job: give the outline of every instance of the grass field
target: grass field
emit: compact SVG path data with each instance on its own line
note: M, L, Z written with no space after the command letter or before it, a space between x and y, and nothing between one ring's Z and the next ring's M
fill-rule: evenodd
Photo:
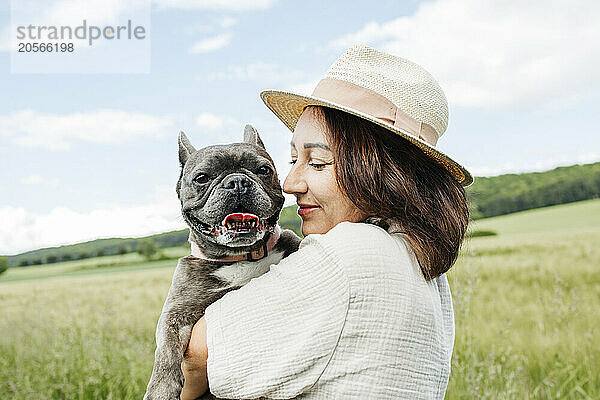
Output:
M600 399L600 276L600 200L592 200L540 209L482 220L474 225L474 229L495 230L499 236L473 238L465 243L462 255L449 274L455 307L456 335L452 374L447 394L448 399L473 398L508 399Z
M592 200L524 212L478 221L472 229L495 230L499 235L473 238L465 242L461 256L448 275L453 293L456 323L456 335L452 372L446 398L521 399L600 399L600 277L600 200ZM150 263L116 258L100 268L88 259L85 264L63 263L50 266L11 269L0 278L0 399L141 399L152 367L155 325L170 283L175 261L159 261Z

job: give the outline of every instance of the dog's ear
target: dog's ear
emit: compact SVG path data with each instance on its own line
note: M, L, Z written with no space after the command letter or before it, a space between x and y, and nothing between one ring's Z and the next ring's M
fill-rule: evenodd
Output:
M184 167L186 162L192 154L196 151L195 149L183 131L180 131L178 137L179 154L179 158L181 169L180 175L176 185L176 193L180 199L181 182L182 182Z
M256 145L264 149L265 149L265 147L257 131L252 125L248 124L245 126L244 133L244 142Z
M194 153L196 150L191 143L183 131L180 131L178 136L179 154L179 160L182 168L184 166L190 155Z

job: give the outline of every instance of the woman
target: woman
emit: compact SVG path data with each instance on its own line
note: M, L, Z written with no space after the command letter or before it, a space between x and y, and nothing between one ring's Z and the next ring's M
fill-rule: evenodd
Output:
M210 389L214 396L228 398L385 399L410 398L443 398L448 383L454 338L454 322L451 296L445 273L455 262L470 218L464 188L474 181L467 170L433 147L446 128L448 115L445 95L435 80L421 66L362 45L353 46L336 61L310 97L278 91L265 91L260 95L270 109L294 132L291 143L292 167L283 185L284 192L296 195L305 236L298 251L240 289L229 293L208 307L204 317L195 325L183 365L185 383L181 399L192 399Z

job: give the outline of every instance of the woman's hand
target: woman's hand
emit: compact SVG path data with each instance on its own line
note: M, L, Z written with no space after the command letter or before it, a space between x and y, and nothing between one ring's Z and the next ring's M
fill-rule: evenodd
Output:
M207 363L208 354L206 340L206 322L203 316L194 326L192 330L190 340L186 351L185 351L181 367L184 377L184 384L180 398L182 400L193 400L202 395L208 390Z

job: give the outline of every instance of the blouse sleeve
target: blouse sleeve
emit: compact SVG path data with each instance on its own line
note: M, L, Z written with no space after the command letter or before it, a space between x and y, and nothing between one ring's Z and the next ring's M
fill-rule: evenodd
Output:
M349 305L349 285L347 276L329 246L323 246L324 234L311 234L303 239L297 251L276 264L272 264L269 271L263 275L253 279L242 288L229 292L208 307L205 312L208 351L207 370L210 391L216 396L222 398L253 399L265 396L276 399L293 398L307 390L316 383L332 356L342 331Z

